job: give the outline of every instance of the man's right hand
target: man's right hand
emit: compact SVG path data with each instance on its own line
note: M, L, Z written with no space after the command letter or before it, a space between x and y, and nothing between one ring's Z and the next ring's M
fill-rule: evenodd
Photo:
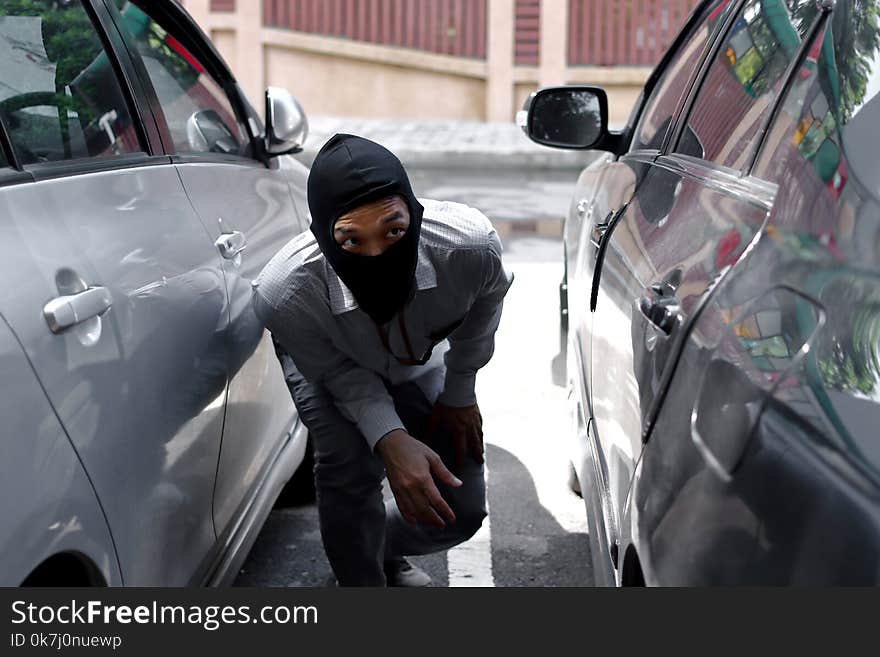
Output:
M388 480L402 515L408 522L429 524L440 528L445 527L444 519L451 523L455 522L454 513L442 497L433 480L432 473L440 481L450 486L459 487L463 483L447 469L438 455L423 443L414 438L400 428L388 433L375 445L384 462Z

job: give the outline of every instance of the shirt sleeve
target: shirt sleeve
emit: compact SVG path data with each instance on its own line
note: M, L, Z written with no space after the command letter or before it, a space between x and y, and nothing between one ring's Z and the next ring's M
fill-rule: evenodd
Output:
M372 450L381 438L391 431L405 428L395 409L393 401L380 377L371 371L359 366L334 346L312 313L301 306L297 312L285 312L269 311L263 319L264 323L284 349L290 354L297 368L308 382L325 386L342 415L357 426Z
M453 407L469 406L476 403L475 388L476 372L490 360L494 352L494 337L501 318L504 297L513 281L513 276L504 269L502 261L502 244L493 228L490 233L487 248L480 251L480 257L474 259L476 270L470 280L479 280L481 284L471 306L462 323L449 337L450 348L445 355L446 373L444 388L438 400L442 404Z

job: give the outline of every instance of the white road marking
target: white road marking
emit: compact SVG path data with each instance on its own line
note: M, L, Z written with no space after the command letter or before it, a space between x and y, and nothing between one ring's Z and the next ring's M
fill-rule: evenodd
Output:
M448 581L450 587L495 587L492 566L491 537L491 511L483 522L481 527L475 535L467 541L450 549L447 553ZM487 470L487 494L486 507L488 511L488 467Z

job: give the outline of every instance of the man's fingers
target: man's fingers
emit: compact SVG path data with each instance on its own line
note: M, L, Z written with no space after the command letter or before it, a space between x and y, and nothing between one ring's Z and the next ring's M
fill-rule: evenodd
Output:
M454 513L431 480L424 489L424 493L432 509L450 523L455 523L455 518Z
M413 505L408 491L402 489L398 490L392 489L393 490L398 509L406 521L416 525L418 521L417 515L414 511Z
M441 529L446 527L446 523L444 521L433 508L427 507L423 513L424 523Z
M431 453L428 457L429 464L431 473L440 481L445 484L454 487L458 487L462 485L462 482L453 473L448 470L440 458L436 453Z

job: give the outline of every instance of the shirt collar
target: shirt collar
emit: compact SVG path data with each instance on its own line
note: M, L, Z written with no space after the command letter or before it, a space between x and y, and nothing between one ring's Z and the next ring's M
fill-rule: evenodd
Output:
M344 284L326 260L325 265L327 272L327 280L331 310L334 315L340 315L358 308L358 304L349 288ZM437 287L436 272L424 243L420 242L418 250L418 257L415 274L417 289L420 291Z

